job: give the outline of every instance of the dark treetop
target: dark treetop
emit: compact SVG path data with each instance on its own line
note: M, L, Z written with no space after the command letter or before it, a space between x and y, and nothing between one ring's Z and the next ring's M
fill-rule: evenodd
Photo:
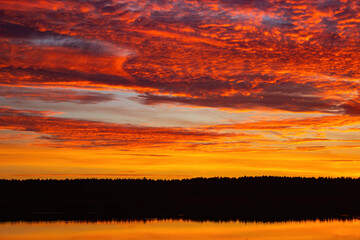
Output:
M86 179L64 180L0 180L0 221L16 220L69 219L111 219L156 217L162 218L172 217L177 218L225 220L233 219L266 221L273 220L328 218L347 216L355 217L360 215L360 179L342 178L311 178L267 177L258 177L224 178L198 178L178 180L122 179Z

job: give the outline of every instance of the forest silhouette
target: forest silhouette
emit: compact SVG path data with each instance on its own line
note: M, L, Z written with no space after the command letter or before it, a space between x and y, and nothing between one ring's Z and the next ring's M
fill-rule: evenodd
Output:
M62 180L0 180L0 221L33 220L103 220L135 218L180 218L196 220L217 220L273 221L340 218L350 218L360 216L360 179L346 178L312 178L290 177L264 177L222 178L197 178L178 180L124 179L84 179Z

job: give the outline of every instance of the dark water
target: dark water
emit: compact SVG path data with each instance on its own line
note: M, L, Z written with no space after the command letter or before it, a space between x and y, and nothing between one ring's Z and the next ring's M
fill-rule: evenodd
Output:
M131 240L150 240L155 239L180 240L199 240L203 239L210 240L214 239L229 240L235 239L252 240L314 240L349 239L353 240L360 239L360 220L355 219L353 220L332 220L322 221L318 220L278 222L273 223L245 222L236 221L224 222L213 222L209 221L199 222L183 220L164 220L130 221L88 222L65 221L49 222L6 222L0 224L0 240L66 240L70 239L85 240L110 240L114 239Z

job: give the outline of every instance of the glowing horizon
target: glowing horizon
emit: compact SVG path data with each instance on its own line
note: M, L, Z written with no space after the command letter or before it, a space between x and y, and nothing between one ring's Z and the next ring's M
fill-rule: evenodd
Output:
M199 0L167 1L143 0L64 0L19 1L5 0L1 3L0 32L0 178L150 177L155 178L173 178L258 175L360 177L360 96L360 3L352 0L285 1L265 0L241 1L217 0L213 1Z

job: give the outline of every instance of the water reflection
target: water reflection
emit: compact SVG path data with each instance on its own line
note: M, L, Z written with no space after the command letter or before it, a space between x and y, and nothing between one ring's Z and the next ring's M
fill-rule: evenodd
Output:
M216 222L208 221L200 222L184 220L171 220L152 220L92 222L76 221L34 222L9 222L0 224L0 239L15 240L65 240L69 239L104 240L120 239L125 240L142 240L163 239L176 240L223 239L227 240L238 239L259 240L286 239L303 240L322 239L326 240L335 239L360 239L360 220L355 219L351 220L301 221L295 221L268 223L231 221L229 222Z

